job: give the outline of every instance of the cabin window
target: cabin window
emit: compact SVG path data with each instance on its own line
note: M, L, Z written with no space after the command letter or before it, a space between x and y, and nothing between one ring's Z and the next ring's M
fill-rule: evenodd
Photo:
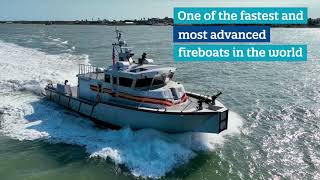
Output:
M110 75L109 74L105 74L105 81L106 83L110 83Z
M156 76L154 79L152 86L158 86L166 84L165 83L165 77L161 76Z
M122 86L127 87L131 87L133 80L133 79L121 77L119 77L119 85Z
M139 88L143 87L147 87L151 86L151 81L152 83L153 78L146 78L142 79L138 79L136 82L136 83L135 87Z
M174 100L178 100L179 99L177 91L175 88L170 88L172 95L174 99Z
M136 68L138 69L134 69L129 72L136 72L134 73L145 71L149 69L141 68Z
M116 85L117 85L117 77L113 76L113 84Z
M102 92L102 85L100 84L98 84L98 92Z

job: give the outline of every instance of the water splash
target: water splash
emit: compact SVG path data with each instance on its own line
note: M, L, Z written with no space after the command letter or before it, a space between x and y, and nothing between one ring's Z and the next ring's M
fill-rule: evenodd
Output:
M47 83L49 81L57 82L62 81L66 78L72 83L75 84L77 81L75 75L78 70L77 63L88 63L88 55L74 55L70 54L50 55L40 51L34 49L22 47L11 43L7 43L0 41L0 54L1 58L0 63L0 71L6 73L1 73L0 82L0 92L16 90L29 90L34 92L39 93Z
M55 104L44 100L39 96L35 95L42 89L48 80L56 82L63 80L66 76L72 83L77 82L73 78L77 71L76 64L80 61L87 61L89 57L85 55L79 56L69 54L51 55L35 50L0 41L0 56L3 57L0 61L0 70L7 73L0 77L0 102L1 100L0 111L2 116L0 133L7 136L21 141L28 140L44 140L51 143L59 142L79 145L84 147L91 158L96 158L111 159L114 163L125 165L133 175L139 177L160 178L173 169L181 165L186 163L197 155L198 151L212 151L218 146L223 145L226 136L239 133L239 128L242 123L242 119L236 113L230 112L229 129L221 134L189 133L172 135L149 129L134 131L128 128L117 131L98 129L87 119L71 112L67 111Z

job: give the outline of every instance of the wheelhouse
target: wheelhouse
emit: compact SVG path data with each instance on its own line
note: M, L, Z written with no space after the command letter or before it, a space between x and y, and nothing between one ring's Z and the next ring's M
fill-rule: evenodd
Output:
M121 71L115 70L114 68L110 68L105 71L105 83L108 83L114 86L120 86L134 89L145 90L155 89L163 87L167 85L173 78L175 70L175 68L163 68L155 66L138 67L132 66L134 67L128 67L128 69Z

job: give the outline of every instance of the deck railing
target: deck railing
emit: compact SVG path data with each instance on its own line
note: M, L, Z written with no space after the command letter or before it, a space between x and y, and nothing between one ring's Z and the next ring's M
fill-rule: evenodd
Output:
M95 66L83 64L79 64L79 74L82 75L89 73L94 73L98 72L98 70L99 68Z

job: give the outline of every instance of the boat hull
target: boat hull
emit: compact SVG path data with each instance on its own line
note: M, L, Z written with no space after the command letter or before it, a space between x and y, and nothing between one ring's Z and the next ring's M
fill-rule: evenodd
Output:
M95 122L101 124L110 124L117 127L129 127L133 129L139 129L150 128L172 133L195 132L219 133L227 128L228 118L228 110L221 112L169 112L162 110L154 110L132 107L117 104L105 103L92 103L81 99L58 93L53 89L46 88L46 94L47 98L59 104L80 114L90 117Z

